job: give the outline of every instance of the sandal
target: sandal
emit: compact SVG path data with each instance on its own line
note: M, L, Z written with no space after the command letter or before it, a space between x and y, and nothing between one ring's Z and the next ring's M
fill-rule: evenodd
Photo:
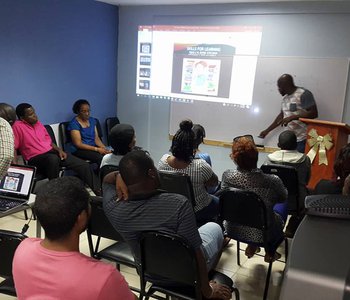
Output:
M265 254L264 261L268 263L273 262L281 258L281 254L276 251L275 253L271 255L272 254L267 253Z
M248 245L245 250L245 255L249 258L253 257L253 256L261 251L261 248L256 246L250 245Z
M225 237L223 243L222 249L223 247L223 249L227 247L231 240L231 238L227 237Z

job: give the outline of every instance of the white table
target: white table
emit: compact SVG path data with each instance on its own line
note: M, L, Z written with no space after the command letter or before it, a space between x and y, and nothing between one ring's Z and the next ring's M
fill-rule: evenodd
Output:
M18 212L23 211L27 209L31 209L35 202L36 196L35 194L31 194L29 200L27 204L20 206L5 212L0 212L0 218L10 215L11 215ZM36 220L36 237L40 238L41 236L41 225L37 218Z

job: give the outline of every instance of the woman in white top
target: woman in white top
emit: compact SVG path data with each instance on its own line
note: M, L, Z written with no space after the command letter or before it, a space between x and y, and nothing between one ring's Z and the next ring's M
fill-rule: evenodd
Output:
M195 153L194 134L192 130L193 123L189 120L185 120L180 123L180 128L174 136L170 150L173 155L166 154L162 157L158 165L158 170L164 170L184 173L190 176L194 191L195 199L195 205L194 209L197 221L201 222L215 219L217 217L219 208L219 199L215 196L211 195L207 192L206 187L215 187L218 183L218 178L206 161L200 158L195 158Z

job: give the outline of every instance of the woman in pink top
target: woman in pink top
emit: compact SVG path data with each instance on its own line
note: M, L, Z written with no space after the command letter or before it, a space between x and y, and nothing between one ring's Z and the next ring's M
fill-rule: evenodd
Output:
M14 124L12 128L13 130L15 141L15 149L20 152L23 157L29 164L37 167L37 171L45 176L50 180L58 177L59 175L60 167L66 167L76 172L79 178L87 184L96 194L100 194L100 186L98 177L92 171L89 164L83 160L65 152L55 144L52 142L51 138L43 124L39 120L33 107L27 103L21 103L16 108L16 113L19 119Z

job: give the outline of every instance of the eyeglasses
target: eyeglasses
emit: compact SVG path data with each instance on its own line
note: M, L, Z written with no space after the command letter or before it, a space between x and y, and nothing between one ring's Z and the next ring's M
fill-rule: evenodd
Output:
M233 137L233 142L237 142L239 139L243 137L248 139L252 141L254 144L254 140L252 135L248 134L246 135L244 135L238 136L234 138Z
M87 114L91 113L91 110L89 109L87 110L80 110L79 113L83 114Z

